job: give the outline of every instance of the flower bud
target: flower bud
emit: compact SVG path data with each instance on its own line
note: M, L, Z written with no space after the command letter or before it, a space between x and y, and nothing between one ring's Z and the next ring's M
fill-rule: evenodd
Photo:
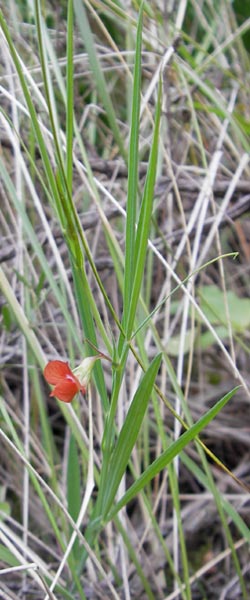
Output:
M82 387L86 389L90 381L92 372L95 362L101 358L101 356L97 355L95 356L90 356L83 359L79 366L74 369L72 371L74 375L79 381Z

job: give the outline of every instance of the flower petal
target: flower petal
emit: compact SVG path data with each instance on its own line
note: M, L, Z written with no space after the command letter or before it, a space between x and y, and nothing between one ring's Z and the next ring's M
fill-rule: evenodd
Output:
M70 378L70 379L67 380L61 379L61 381L56 384L54 389L53 390L50 394L50 396L54 396L58 398L60 400L64 402L69 403L73 400L74 396L80 391L80 387L76 380Z
M50 361L46 366L44 370L44 376L47 382L52 385L55 385L64 378L65 380L67 375L71 375L74 379L74 376L70 368L68 363L63 361L57 360L53 360L55 361Z

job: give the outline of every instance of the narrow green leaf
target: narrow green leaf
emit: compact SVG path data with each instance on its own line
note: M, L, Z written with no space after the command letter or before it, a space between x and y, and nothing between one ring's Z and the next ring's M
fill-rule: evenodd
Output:
M74 521L76 521L80 510L81 502L81 479L80 470L79 459L76 442L72 433L70 439L69 450L68 454L67 475L67 491L68 507L68 511ZM79 546L79 542L77 538L73 547L73 552L76 557Z
M76 521L80 510L81 488L80 479L79 455L78 457L77 447L74 436L71 434L70 440L68 456L67 473L67 489L68 507L68 511L73 519Z
M0 544L0 561L6 563L8 566L13 567L18 566L19 564L19 562L17 558L13 555L11 551L2 544Z
M34 8L36 27L41 67L44 89L48 111L55 150L55 155L59 174L61 178L62 184L66 185L66 177L64 167L62 145L61 146L60 128L54 93L54 89L51 76L47 50L46 38L47 34L39 0L34 0ZM49 40L47 40L48 44Z
M133 498L161 471L184 449L186 445L196 437L215 417L227 403L239 388L239 385L222 398L202 417L189 429L185 433L181 435L179 439L172 443L170 447L147 468L144 472L132 485L117 504L108 516L107 521L114 517L119 511L124 506Z
M132 401L131 405L129 409L123 426L121 430L114 450L111 459L106 484L106 494L104 495L103 506L104 515L106 515L111 506L121 480L124 474L133 448L136 442L140 429L148 404L157 373L161 362L162 355L158 354L155 358L144 375Z
M145 264L148 241L149 236L154 196L154 188L156 176L159 136L159 132L161 112L162 85L160 80L156 111L154 132L152 145L149 160L148 171L144 189L137 230L135 244L135 267L133 281L133 286L130 300L126 331L128 340L132 333L137 305L141 287Z
M139 148L140 101L141 77L141 59L143 3L142 2L140 9L138 20L136 46L135 61L133 82L132 109L130 132L130 138L128 162L128 190L126 212L126 235L125 258L124 289L124 323L126 328L126 319L128 315L133 281L130 274L134 272L134 261L136 222L137 202L138 180Z
M72 183L73 161L73 126L74 104L74 77L73 44L73 37L74 33L73 28L74 23L73 12L73 0L68 0L67 36L67 91L66 114L66 163L67 161L66 170L67 182L69 193L72 194Z

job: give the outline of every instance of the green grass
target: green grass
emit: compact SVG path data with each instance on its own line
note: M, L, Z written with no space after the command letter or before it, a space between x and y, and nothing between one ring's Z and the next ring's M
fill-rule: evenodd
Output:
M56 12L50 2L9 2L0 14L2 36L1 109L2 150L0 158L2 247L0 273L2 333L1 364L0 433L3 448L0 475L0 587L8 598L31 592L38 598L76 600L104 594L113 598L210 598L211 585L218 597L248 598L250 582L246 569L249 538L247 432L249 337L248 333L249 257L246 214L240 203L248 199L249 151L248 19L239 13L237 2L204 2L202 13L196 0L175 3L167 16L156 2L134 3L127 12L118 2L67 1ZM88 392L67 405L51 397L42 370L50 359L66 360L73 368L99 348L110 360L97 360ZM239 212L237 220L230 213L236 206Z

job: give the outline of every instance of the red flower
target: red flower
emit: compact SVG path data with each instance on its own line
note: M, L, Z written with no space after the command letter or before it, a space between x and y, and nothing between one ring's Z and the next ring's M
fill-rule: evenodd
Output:
M70 403L79 391L85 393L90 380L92 370L96 360L100 359L103 355L102 354L84 358L78 367L72 371L70 368L68 363L58 360L50 361L46 366L44 370L44 377L48 383L55 386L50 395L56 397L63 402Z
M81 390L84 394L86 390L86 386L80 383L79 379L76 377L70 368L68 363L59 360L49 361L44 370L44 377L48 383L55 386L49 396L56 396L60 400L64 402L69 403L73 400L74 396Z

